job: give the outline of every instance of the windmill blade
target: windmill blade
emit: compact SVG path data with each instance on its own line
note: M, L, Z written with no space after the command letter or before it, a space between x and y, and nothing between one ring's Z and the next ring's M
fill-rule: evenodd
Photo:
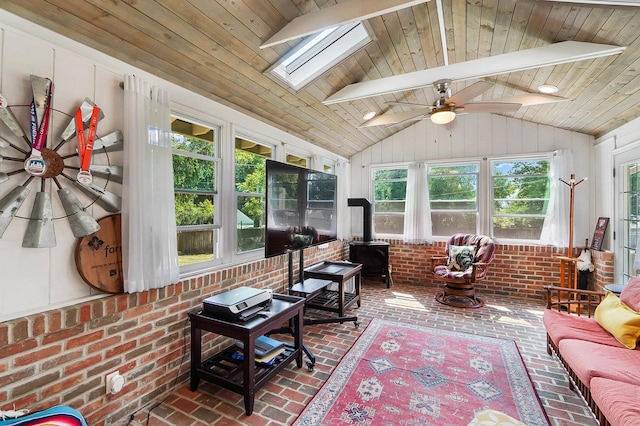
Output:
M91 99L85 97L79 108L81 109L82 120L85 124L89 122L93 111L94 103ZM61 138L63 141L67 141L73 137L76 133L76 130L74 117L71 117L67 125L61 134ZM98 119L100 122L104 117L104 113L100 109Z
M370 120L364 123L357 128L362 128L375 126L396 124L419 117L429 113L421 109L420 111L412 110L398 113L394 113L381 115Z
M19 185L15 187L0 200L0 238L2 237L7 228L26 199L30 191L25 183L24 185Z
M106 210L112 213L116 213L122 209L122 199L121 197L106 190L92 183L84 184L74 180L74 184L86 194L92 197L97 197L96 203Z
M80 202L70 189L71 188L60 188L57 192L61 202L67 215L68 222L75 238L79 238L97 232L101 228L97 221L89 214L85 210Z
M99 150L110 151L119 151L123 149L123 135L121 131L117 130L105 136L94 141L93 148L94 152Z
M524 106L536 105L543 104L561 102L569 101L570 99L567 98L543 94L531 93L530 94L526 94L507 97L497 99L497 101L507 103L518 103Z
M53 220L53 214L51 198L51 194L47 192L37 192L36 195L27 227L23 239L22 247L27 248L51 248L56 246L56 238Z
M514 112L518 110L522 105L518 103L490 102L479 102L477 103L468 103L456 109L456 113L460 112L463 113L503 113Z
M33 101L35 109L36 115L36 122L38 126L39 126L43 119L46 109L46 101L50 91L51 91L51 80L41 77L33 75L30 75L30 79L32 88L33 96Z
M17 119L13 113L8 107L8 103L5 97L0 94L0 119L17 137L22 138L30 148L31 142L23 130ZM23 150L13 144L10 144L13 148L25 154L29 152L24 150Z
M455 94L445 101L445 104L449 105L453 104L459 106L464 104L479 96L486 91L490 89L494 84L489 82L483 81L478 81L470 86L466 87Z
M123 167L114 165L91 165L89 169L93 175L97 176L122 184L123 182ZM71 166L67 166L67 168L76 170L80 170L80 167Z
M323 104L327 105L429 86L438 80L447 79L458 81L481 78L501 74L578 61L623 53L625 47L585 42L566 41L543 46L459 63L455 64L366 81L349 85L345 87L326 99Z

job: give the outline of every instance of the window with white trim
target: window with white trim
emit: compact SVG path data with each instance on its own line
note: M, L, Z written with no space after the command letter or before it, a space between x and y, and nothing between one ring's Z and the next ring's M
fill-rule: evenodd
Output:
M172 115L171 133L173 152L173 163L175 206L179 259L180 266L190 268L196 265L200 267L214 263L221 258L219 243L220 219L218 210L219 200L218 186L220 169L220 160L217 155L218 151L219 128Z
M264 248L265 242L265 232L264 228L265 220L266 159L271 159L273 155L273 147L243 137L237 136L235 140L235 188L237 211L236 253L243 253Z
M427 171L433 236L449 236L457 232L476 234L479 230L479 221L478 189L480 165L477 161L468 163L428 165Z
M550 194L550 182L549 178L550 164L550 158L511 159L490 160L492 183L491 234L495 238L522 240L539 240L544 222Z
M405 167L395 167L391 168L376 168L372 169L373 199L373 230L376 234L395 235L402 235L404 231L405 205L408 169Z
M309 158L290 153L286 153L286 163L288 164L297 166L305 168L309 168L310 166L310 160Z

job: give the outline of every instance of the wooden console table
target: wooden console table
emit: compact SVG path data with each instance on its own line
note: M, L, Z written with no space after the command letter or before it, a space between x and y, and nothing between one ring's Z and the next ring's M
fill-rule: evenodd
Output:
M294 285L289 289L290 294L301 295L306 298L306 307L335 313L339 314L334 318L311 320L305 320L304 324L339 323L352 321L358 326L357 316L345 316L345 310L356 303L359 308L361 304L360 292L362 264L346 262L331 262L325 261L304 269L304 281ZM345 292L345 283L352 278L354 279L354 292ZM334 282L338 284L338 291L328 290L327 286Z
M303 326L304 298L274 294L271 305L256 317L246 322L231 322L204 315L201 310L188 313L191 325L191 350L190 391L197 390L200 379L206 380L244 396L245 413L250 416L253 412L255 392L263 386L295 359L298 368L302 367L303 355L302 347L303 339ZM270 366L257 363L245 354L255 354L255 342L257 338L279 327L288 320L294 339L294 344L286 344L285 352ZM237 339L243 343L245 360L236 359L232 356L238 348L234 344L202 362L202 330Z

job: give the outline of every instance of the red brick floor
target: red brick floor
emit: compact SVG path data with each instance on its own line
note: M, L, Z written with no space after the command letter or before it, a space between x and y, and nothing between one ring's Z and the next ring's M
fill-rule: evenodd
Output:
M372 317L382 318L444 329L511 339L516 341L542 403L553 426L586 426L597 425L581 397L569 389L566 373L556 359L545 352L545 332L542 324L543 300L519 300L490 295L485 298L486 306L473 310L454 308L442 305L434 300L435 288L406 285L397 285L388 290L382 282L366 281L363 285L362 307L348 312L358 315L361 325L356 329L353 323L316 325L305 327L305 342L317 358L317 363L312 372L306 368L296 369L294 363L256 393L254 413L250 416L244 415L243 397L202 380L196 392L190 392L187 381L181 384L147 417L148 409L138 412L131 424L137 426L148 424L153 426L256 425L267 426L291 424L328 377L341 358L365 328ZM313 316L315 312L309 310L308 315Z

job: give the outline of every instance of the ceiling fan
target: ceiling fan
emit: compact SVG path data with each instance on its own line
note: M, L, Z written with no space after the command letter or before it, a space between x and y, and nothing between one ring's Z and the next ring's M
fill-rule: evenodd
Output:
M384 125L388 126L410 120L419 120L429 118L436 124L447 124L454 120L457 114L465 113L503 113L514 112L523 106L566 101L570 99L554 96L534 93L501 98L495 101L475 102L469 102L492 87L493 83L485 81L479 81L452 95L451 80L442 79L432 83L436 99L433 105L398 102L389 102L388 105L402 105L417 108L409 111L381 115L364 123L359 127L367 127Z

